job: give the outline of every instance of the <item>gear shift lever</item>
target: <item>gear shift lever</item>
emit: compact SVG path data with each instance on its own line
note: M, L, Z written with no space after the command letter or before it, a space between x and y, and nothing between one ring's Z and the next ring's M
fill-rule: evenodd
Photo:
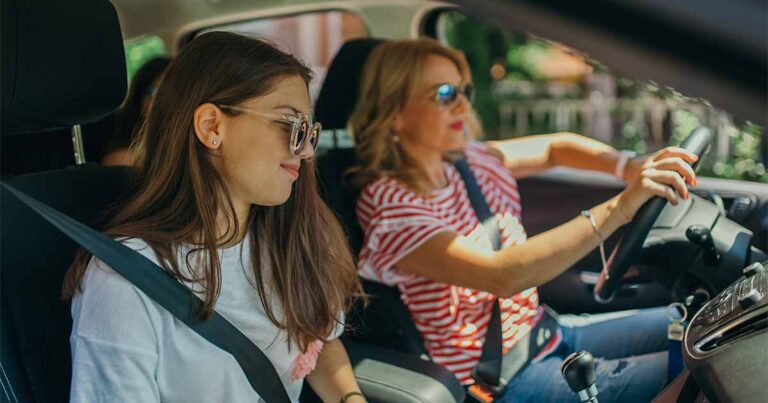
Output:
M595 385L596 378L595 374L594 357L587 351L582 350L569 355L563 362L561 366L561 372L567 383L573 392L577 393L582 403L586 402L591 403L598 403L597 397L598 391Z

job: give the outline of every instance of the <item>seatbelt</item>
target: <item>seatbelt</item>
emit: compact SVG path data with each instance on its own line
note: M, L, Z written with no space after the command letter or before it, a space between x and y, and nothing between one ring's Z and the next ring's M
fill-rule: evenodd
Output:
M274 367L264 353L234 326L216 311L206 320L201 320L195 316L203 302L195 295L164 270L141 254L4 183L0 183L7 190L47 221L85 249L103 261L153 300L211 343L232 355L241 367L253 389L268 403L289 403L290 399Z
M667 313L669 321L668 328L668 355L667 378L667 384L669 384L686 369L682 352L682 343L687 325L687 320L688 312L686 306L678 302L674 302L667 307ZM675 310L679 310L680 318L675 311Z
M474 371L474 375L490 386L495 387L500 386L501 380L502 354L502 340L500 306L497 297L494 303L483 346L479 363ZM501 244L500 231L497 217L493 215L471 170L465 158L453 162L466 187L469 199L477 217L481 223L490 240L494 250L500 250Z

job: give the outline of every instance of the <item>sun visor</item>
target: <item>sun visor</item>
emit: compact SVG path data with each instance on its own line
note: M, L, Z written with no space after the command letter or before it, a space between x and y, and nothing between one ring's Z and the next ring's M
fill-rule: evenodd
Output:
M95 121L116 109L122 102L126 94L127 80L123 42L117 12L108 0L2 0L1 5L1 67L2 93L1 134L5 136L72 126Z

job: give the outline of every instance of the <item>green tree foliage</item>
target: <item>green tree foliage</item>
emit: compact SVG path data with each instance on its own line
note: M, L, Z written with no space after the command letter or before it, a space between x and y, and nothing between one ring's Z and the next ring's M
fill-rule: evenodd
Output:
M163 40L157 36L148 36L135 40L127 41L124 47L125 51L126 65L129 81L137 71L148 61L156 57L166 55L167 53Z
M481 22L458 13L448 12L443 17L443 25L445 38L450 46L463 51L472 70L472 79L476 88L474 106L479 115L485 129L491 135L498 132L498 107L491 91L493 81L489 71L496 60L505 60L508 45L505 35L492 24Z
M583 99L588 95L582 89L554 96L541 89L547 86L546 77L538 70L539 62L554 44L522 34L508 35L494 25L453 11L442 14L439 23L440 34L449 45L464 52L471 67L473 80L477 88L477 94L474 105L489 136L493 138L510 128L499 128L499 108L503 103L525 101L529 103L546 100L550 103L554 100ZM711 127L727 137L727 144L712 145L729 150L728 155L717 158L705 157L699 170L700 175L768 183L765 162L768 145L764 128L748 122L737 127L730 123L728 115L703 102L687 98L672 89L649 82L636 81L617 77L617 95L622 99L631 101L631 108L638 109L647 102L668 105L668 127L665 131L669 144L678 144L695 128L702 125ZM618 148L633 150L641 154L649 152L659 146L658 142L650 144L647 132L647 123L643 115L634 115L625 110L613 112L618 131L612 145ZM504 84L525 84L528 90L503 95L493 94L494 80L491 74L492 65L499 63L504 66ZM550 113L536 119L531 119L527 126L529 134L545 132L554 117ZM596 61L589 60L595 72L610 73L607 67ZM583 132L580 119L574 119L572 131Z

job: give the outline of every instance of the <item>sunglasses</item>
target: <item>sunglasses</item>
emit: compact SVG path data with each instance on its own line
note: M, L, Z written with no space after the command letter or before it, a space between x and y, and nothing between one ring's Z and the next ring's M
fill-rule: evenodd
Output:
M304 145L308 141L313 150L316 150L322 126L319 122L314 122L311 116L302 113L290 114L264 110L258 110L228 105L217 105L219 108L228 110L241 112L263 117L275 122L285 124L290 126L290 137L289 150L294 156L299 156Z
M436 86L435 94L433 99L438 105L445 106L453 106L457 101L460 93L464 95L468 102L472 102L474 94L474 86L469 83L459 87L448 83L443 83Z

